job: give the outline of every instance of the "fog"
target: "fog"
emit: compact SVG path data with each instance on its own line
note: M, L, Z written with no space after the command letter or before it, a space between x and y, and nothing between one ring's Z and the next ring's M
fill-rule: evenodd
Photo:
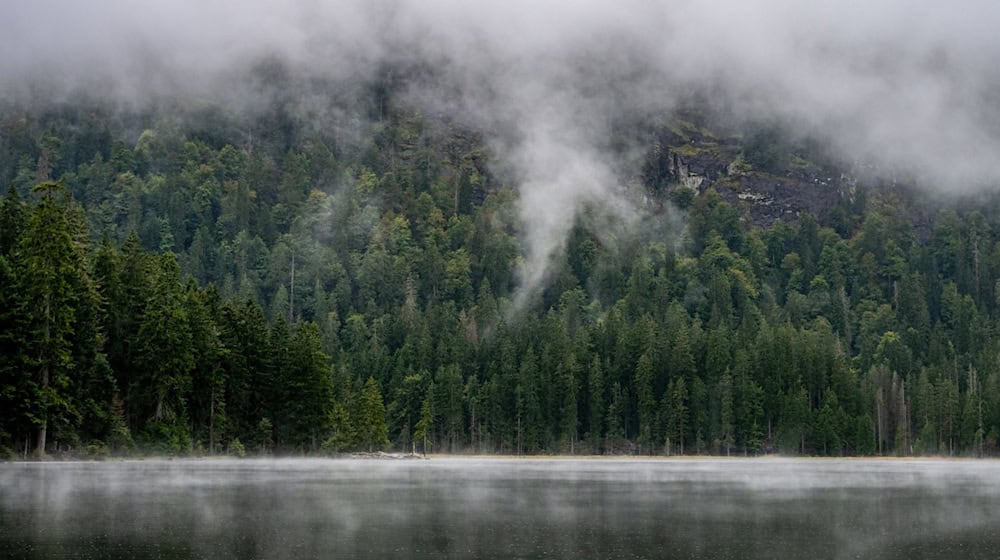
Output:
M730 459L442 459L422 461L337 460L181 460L0 464L0 556L23 556L95 558L176 557L248 558L321 557L376 558L648 557L753 558L798 557L835 558L993 558L1000 543L1000 476L993 461Z
M984 0L968 0L955 4L904 1L693 0L596 2L507 0L500 2L349 0L330 2L145 0L137 2L46 0L15 0L6 4L0 28L0 90L8 99L68 99L86 92L130 108L165 99L211 100L246 109L262 102L245 77L248 68L264 59L280 60L291 69L290 82L299 86L317 77L334 89L348 88L394 65L425 64L434 70L429 78L412 82L407 101L432 114L443 114L484 131L500 166L520 190L525 263L522 272L526 295L545 280L551 258L560 251L575 218L587 205L599 205L625 224L637 220L634 204L622 195L621 154L607 149L611 123L627 118L656 120L682 99L697 95L709 108L739 122L776 124L795 136L819 141L848 169L945 193L994 188L1000 181L995 155L1000 151L1000 71L998 67L1000 4ZM299 102L308 106L316 92L302 90Z

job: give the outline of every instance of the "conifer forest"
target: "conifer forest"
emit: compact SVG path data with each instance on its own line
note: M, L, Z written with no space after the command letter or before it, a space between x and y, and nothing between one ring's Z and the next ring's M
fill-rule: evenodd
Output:
M481 130L407 103L398 73L387 72L315 114L278 92L264 109L161 105L122 109L92 98L27 107L10 101L0 113L0 450L5 457L62 456L321 454L384 450L469 454L816 455L996 455L1000 450L1000 203L986 194L946 200L880 181L854 180L817 148L769 125L735 126L707 117L696 101L656 121L612 123L607 150L621 149L614 198L629 208L612 212L597 200L586 201L572 212L565 237L543 243L523 219L524 194ZM257 68L260 84L289 79L275 64ZM754 195L766 184L785 189Z

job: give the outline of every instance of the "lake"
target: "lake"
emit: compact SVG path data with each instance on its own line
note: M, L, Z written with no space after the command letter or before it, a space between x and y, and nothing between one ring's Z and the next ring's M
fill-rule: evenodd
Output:
M277 460L157 460L84 463L0 463L0 556L7 558L334 558L342 559L433 558L695 558L718 559L771 558L997 558L1000 554L1000 462L988 461L754 459L482 459L444 458L418 461L297 459Z

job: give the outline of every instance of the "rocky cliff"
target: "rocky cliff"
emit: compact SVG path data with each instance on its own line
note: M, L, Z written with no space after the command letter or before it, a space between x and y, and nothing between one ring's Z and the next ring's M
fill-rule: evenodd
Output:
M796 222L801 212L811 213L821 221L829 221L834 210L842 203L851 201L861 187L856 179L847 174L810 161L804 154L772 138L759 139L711 131L681 119L671 119L657 132L644 164L643 181L651 191L662 196L671 196L681 189L690 189L699 195L712 188L725 200L743 212L743 218L761 226L768 226L777 221Z

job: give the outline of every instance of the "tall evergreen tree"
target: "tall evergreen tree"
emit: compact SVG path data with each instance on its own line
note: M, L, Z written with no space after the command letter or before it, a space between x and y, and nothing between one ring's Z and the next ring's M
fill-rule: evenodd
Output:
M67 212L64 189L56 183L41 183L34 190L40 200L32 211L18 248L23 269L18 289L25 297L28 307L27 365L36 371L36 382L38 389L38 401L33 408L31 416L37 428L35 438L35 454L44 455L46 450L48 427L55 417L75 414L67 390L74 367L72 350L77 298L73 288L82 263L74 245Z
M685 439L688 434L689 423L688 406L688 393L685 380L682 376L671 383L668 390L670 404L669 409L669 417L667 426L668 448L675 444L679 454L684 454L685 444Z
M656 414L656 402L653 385L653 375L651 359L648 352L640 357L635 370L635 382L638 404L639 436L638 441L644 451L651 451L654 440L654 429Z
M26 314L29 308L22 298L19 281L6 256L0 254L0 407L4 412L0 419L0 455L11 453L23 446L26 453L31 433L35 429L33 423L39 400L36 381L32 371L28 332L28 318Z
M185 304L184 292L176 259L171 252L157 258L154 265L150 292L135 339L136 364L141 368L140 378L132 380L129 393L133 401L138 401L137 412L150 438L161 440L166 439L166 445L169 450L181 451L191 447L191 436L189 424L189 401L192 381L191 374L195 366L195 360L190 319Z
M5 195L0 201L0 254L10 258L17 247L23 232L27 226L28 213L25 204L12 184Z
M367 380L360 396L359 413L356 423L356 432L358 436L359 445L371 452L388 444L388 433L385 421L385 411L380 389L374 378L370 376Z
M592 450L596 453L601 451L602 447L605 412L605 394L604 379L599 358L595 356L592 360L588 376L589 406L589 432Z

